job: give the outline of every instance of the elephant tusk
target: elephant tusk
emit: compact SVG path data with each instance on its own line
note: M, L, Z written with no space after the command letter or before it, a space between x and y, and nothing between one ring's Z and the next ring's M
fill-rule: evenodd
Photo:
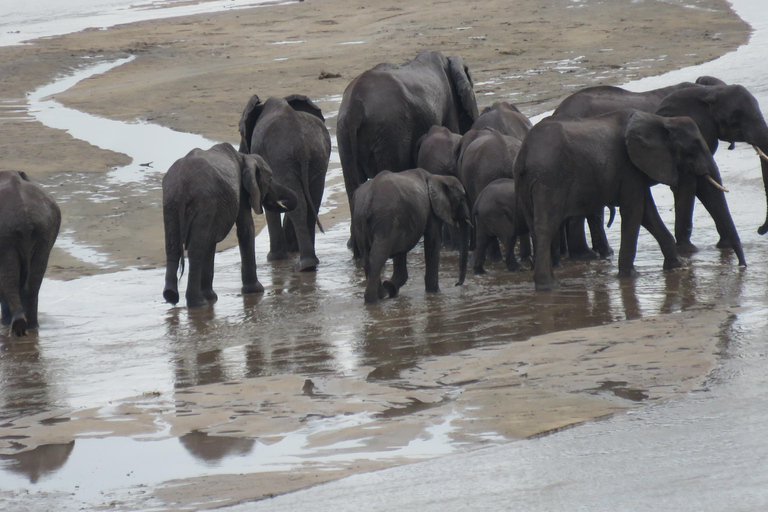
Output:
M707 179L719 190L723 192L730 192L726 188L721 185L714 180L711 176L707 175Z
M768 156L757 146L753 146L759 156L764 160L768 161Z
M285 210L288 210L288 207L281 201L277 201L276 204L281 208Z
M472 228L474 227L470 219L465 219L465 222L470 226L468 227Z

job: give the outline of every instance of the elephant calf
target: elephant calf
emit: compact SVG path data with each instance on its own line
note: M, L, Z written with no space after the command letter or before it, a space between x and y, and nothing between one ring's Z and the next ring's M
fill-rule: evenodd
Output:
M207 150L195 149L174 163L163 178L163 207L167 264L164 297L167 302L174 304L178 303L177 274L179 264L184 265L183 249L188 251L189 269L186 297L187 307L201 307L218 298L212 287L216 244L226 237L233 225L237 225L237 235L241 257L242 293L256 293L265 290L257 278L254 241L255 231L251 209L260 214L265 210L284 212L296 208L296 194L272 180L272 171L260 156L241 154L230 143L220 143Z
M365 271L368 282L365 293L365 304L373 304L388 296L393 298L408 279L406 264L407 253L414 248L423 235L426 265L425 283L427 292L439 292L438 275L440 244L440 233L443 222L453 225L462 223L461 236L460 276L458 284L462 284L466 274L468 247L468 234L469 212L465 190L456 177L433 175L423 169L418 168L396 173L383 171L362 185L355 191L352 204L352 233L365 263ZM393 258L393 274L391 279L381 283L381 272L388 258Z
M503 178L494 181L485 187L478 196L473 207L472 217L475 227L476 246L473 253L472 266L475 274L485 273L484 264L488 247L491 242L497 239L502 242L506 250L506 267L510 272L521 268L515 256L514 250L517 238L518 222L522 222L522 215L516 212L515 183L513 179ZM527 235L520 239L521 245L521 257L530 255L530 241Z
M31 182L25 173L13 171L0 171L0 304L3 325L10 325L13 333L18 336L25 336L27 328L38 328L38 294L47 266L50 253L58 234L61 221L60 209L52 198L37 185Z

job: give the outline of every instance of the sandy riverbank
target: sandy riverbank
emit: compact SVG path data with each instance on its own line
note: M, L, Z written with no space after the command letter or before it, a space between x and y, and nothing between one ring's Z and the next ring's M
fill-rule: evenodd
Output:
M613 2L554 0L408 2L385 0L374 4L313 0L300 3L135 24L47 39L28 46L0 48L1 96L8 104L23 103L26 94L61 74L97 61L137 55L131 63L81 83L56 98L66 106L119 121L143 120L221 141L238 141L237 123L246 100L255 93L263 97L303 93L319 102L333 131L339 96L353 77L381 61L404 62L424 48L462 56L470 65L481 107L500 100L512 101L530 116L552 109L564 96L582 86L620 83L713 59L748 41L749 29L721 0ZM510 439L528 437L666 399L700 388L715 364L718 339L732 317L727 308L712 308L538 337L524 343L433 358L400 375L394 386L365 380L370 368L360 368L354 376L314 378L319 397L300 393L303 376L281 375L177 390L171 398L146 396L88 410L60 411L16 420L0 427L0 436L14 436L0 443L0 452L6 455L43 445L67 443L84 433L112 431L104 437L155 433L158 424L170 425L169 437L195 432L273 444L306 426L308 418L364 414L381 415L376 423L327 433L311 439L313 449L364 436L374 426L381 434L362 448L368 451L398 449L450 414L458 415L451 437L472 447L486 443L489 432ZM63 208L64 228L77 241L106 254L113 265L106 269L79 261L61 249L54 251L48 277L62 279L131 267L155 267L164 265L159 183L160 173L139 188L127 185L113 189L114 198L97 202L82 199L92 186L96 191L109 171L128 162L125 155L104 151L7 109L0 109L4 135L0 150L5 168L24 170L49 188ZM328 479L405 462L396 458L346 464L330 469L313 464L291 471L246 475L208 476L104 498L104 507L130 510L153 505L176 511L243 501L309 486ZM68 498L54 495L26 498L17 494L12 501L50 507ZM343 207L322 219L326 228L346 218ZM244 404L266 404L260 414L244 413ZM341 75L337 78L319 79L322 72Z

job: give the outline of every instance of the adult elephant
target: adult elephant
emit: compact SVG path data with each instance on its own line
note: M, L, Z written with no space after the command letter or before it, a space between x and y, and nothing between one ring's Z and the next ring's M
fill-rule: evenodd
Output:
M483 110L473 124L471 129L478 130L487 128L494 129L507 136L514 137L521 141L523 140L532 127L532 124L526 115L521 112L515 105L507 102L496 102Z
M438 278L440 247L440 230L444 222L453 225L462 225L462 243L459 284L464 282L468 258L467 225L470 217L464 189L455 177L434 175L419 168L395 173L383 171L357 189L353 197L352 231L365 265L365 273L368 281L365 292L365 304L375 304L382 298L395 296L408 279L406 261L408 252L414 248L423 236L426 265L425 286L427 292L439 292ZM390 280L381 281L382 269L389 258L393 258L393 274Z
M363 183L384 170L397 172L415 167L415 143L435 125L444 126L453 132L462 134L469 130L478 113L471 74L463 59L455 56L447 57L436 51L423 51L412 60L399 65L382 63L356 77L345 89L339 111L337 125L338 146L347 194L351 205L354 192Z
M299 252L299 260L296 265L296 271L315 271L319 261L315 252L315 225L322 231L318 215L324 191L325 181L331 150L330 136L321 111L307 96L295 94L282 98L270 97L263 104L257 95L252 96L245 107L239 125L241 137L240 152L260 155L272 169L274 181L292 190L297 198L296 208L286 214L282 223L280 213L267 211L266 217L270 239L269 261L289 259L289 252Z
M24 336L29 328L38 328L38 295L47 267L49 256L58 234L61 221L60 209L53 199L39 186L31 182L26 173L13 171L0 171L0 306L3 325L10 325L12 333L18 336Z
M644 226L658 242L665 258L664 269L682 267L674 239L660 218L649 188L657 182L676 187L682 175L692 175L696 182L719 180L719 172L710 152L695 123L687 117L667 118L630 109L618 111L586 119L549 117L534 126L523 144L515 164L516 197L534 238L534 279L537 290L549 290L559 285L552 271L552 255L559 253L557 234L563 222L574 216L586 216L607 206L619 206L621 217L621 242L618 265L620 277L637 275L633 265L640 225ZM740 247L736 251L741 261L743 254ZM718 215L729 216L726 210Z
M188 251L189 269L186 296L187 307L202 307L218 298L212 287L216 244L224 239L235 224L241 257L242 293L257 293L265 290L257 278L255 256L255 231L251 210L259 214L265 210L279 212L288 211L296 207L296 194L272 180L272 172L261 156L239 153L230 143L220 143L207 150L195 149L176 161L169 169L163 179L163 209L167 263L163 296L168 303L176 304L179 300L177 277L179 264L184 267L184 248Z
M711 86L685 89L670 94L661 101L655 113L667 117L684 115L693 118L713 155L717 151L719 139L729 143L744 142L754 146L760 156L761 169L766 196L768 200L768 127L756 98L742 85L713 85ZM726 203L723 193L701 182L692 183L688 178L675 189L675 234L678 245L683 250L691 252L697 250L690 240L692 229L692 217L694 197L698 198L714 218L720 235L719 248L740 247L740 241L731 226L730 214L727 224L718 224L713 211L720 212ZM768 210L765 222L757 230L762 235L768 232Z

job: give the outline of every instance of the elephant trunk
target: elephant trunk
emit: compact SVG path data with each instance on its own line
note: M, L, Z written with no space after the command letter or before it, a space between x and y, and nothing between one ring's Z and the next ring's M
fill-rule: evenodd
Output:
M760 156L760 160L767 205L766 210L766 218L763 225L758 228L758 233L763 236L768 230L768 156L766 156L766 152L768 152L768 142L759 146L756 145L755 148Z
M281 213L294 210L298 203L296 194L290 189L273 180L271 184L271 191L263 198L263 206L266 210L274 212Z
M468 219L465 221L460 221L459 228L460 257L459 266L459 278L456 286L463 285L466 275L468 263L469 241L469 233L470 223Z

